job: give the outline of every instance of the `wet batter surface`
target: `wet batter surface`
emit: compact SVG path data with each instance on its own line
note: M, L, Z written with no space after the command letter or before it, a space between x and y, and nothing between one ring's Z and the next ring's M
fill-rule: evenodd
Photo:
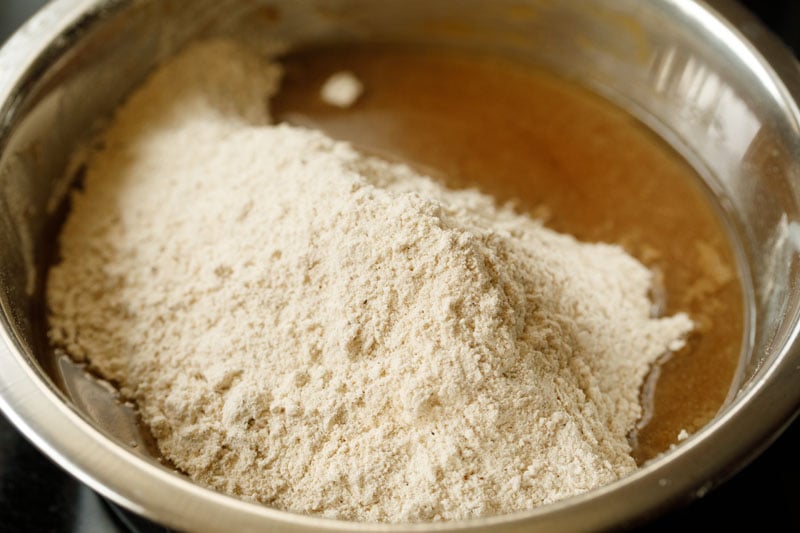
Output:
M277 119L319 128L335 138L351 141L359 148L418 166L454 186L473 186L546 220L547 226L586 241L615 242L663 276L662 313L688 312L697 325L686 348L672 356L656 369L644 393L652 415L632 437L635 457L641 464L676 443L680 431L694 432L713 417L725 401L739 364L743 327L742 294L730 241L694 170L654 134L629 115L588 92L553 76L499 60L424 50L367 47L302 51L286 56L284 87L271 106ZM365 84L366 92L351 109L340 109L324 104L318 90L333 72L350 70Z

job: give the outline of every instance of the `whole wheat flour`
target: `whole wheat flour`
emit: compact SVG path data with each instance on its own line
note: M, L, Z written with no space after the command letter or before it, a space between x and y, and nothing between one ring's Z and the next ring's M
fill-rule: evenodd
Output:
M51 341L119 386L124 395L136 401L164 456L198 483L282 509L345 519L389 522L458 519L531 508L612 482L636 468L626 437L641 414L638 392L650 365L666 351L678 348L692 324L685 315L651 318L651 273L617 246L580 243L475 191L453 191L405 166L366 156L313 130L269 124L268 99L278 88L280 69L234 44L217 41L194 46L161 68L120 109L88 163L83 190L75 191L60 241L62 261L50 271L47 291Z

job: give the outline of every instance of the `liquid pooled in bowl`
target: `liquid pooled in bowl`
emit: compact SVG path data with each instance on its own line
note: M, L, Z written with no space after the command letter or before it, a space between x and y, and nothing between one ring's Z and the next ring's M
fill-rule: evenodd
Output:
M201 484L283 509L344 519L393 522L459 519L527 509L606 484L636 469L629 439L643 415L639 395L648 372L661 357L690 343L671 360L694 358L709 329L693 303L737 287L722 232L684 167L631 120L586 96L518 67L430 52L362 50L301 54L286 59L287 76L272 114L264 103L278 91L280 68L231 43L215 42L192 47L158 71L121 107L87 164L83 191L76 191L60 239L62 261L51 269L47 290L52 342L120 386L123 395L135 400L164 457ZM624 212L633 193L646 203L649 185L616 182L613 190L581 188L579 183L623 178L631 165L647 166L629 153L637 145L646 163L658 163L656 187L679 190L683 211L670 217L663 195L648 208L650 222L674 227L693 200L700 209L691 220L706 222L682 251L705 270L704 282L672 286L673 259L657 239L650 241L645 217L615 233L578 235L584 240L619 242L663 266L667 310L655 318L652 298L659 278L617 245L583 243L555 231L579 210L586 221L612 196L614 209ZM609 151L608 137L627 148L578 175L574 166L583 153L550 144L564 121L589 118L564 134L595 129L594 154ZM319 102L318 90L327 75L344 68L354 73L366 90L353 108L334 110ZM548 225L479 191L456 187L473 184L502 200L516 198L550 215ZM270 124L270 115L315 125L331 134L295 126ZM341 137L412 167L365 154L333 138ZM614 226L614 218L599 210L590 227ZM450 180L450 188L418 171L424 167ZM690 431L703 421L689 415L679 426ZM514 190L515 185L538 181L541 190ZM553 183L573 182L560 193Z

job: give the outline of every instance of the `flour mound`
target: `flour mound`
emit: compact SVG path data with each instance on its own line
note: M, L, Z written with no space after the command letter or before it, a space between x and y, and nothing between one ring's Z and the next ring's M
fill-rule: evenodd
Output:
M313 130L269 124L268 99L277 90L281 70L232 43L214 42L194 46L161 68L121 107L87 166L84 190L77 191L60 239L63 260L50 271L47 292L52 342L115 383L136 402L163 455L198 483L282 509L343 519L396 522L459 519L528 509L612 482L636 468L627 438L641 414L638 391L651 364L667 350L678 348L692 325L685 315L651 318L651 273L617 246L584 243L557 233L478 192L451 190L407 167L366 156Z

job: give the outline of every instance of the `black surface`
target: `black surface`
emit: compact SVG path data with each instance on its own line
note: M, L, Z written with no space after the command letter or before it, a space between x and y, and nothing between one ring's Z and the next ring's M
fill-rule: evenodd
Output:
M0 532L86 532L109 533L126 530L128 524L147 531L156 531L160 529L129 515L118 516L104 500L56 466L20 436L4 417L0 416ZM800 489L797 478L800 473L800 422L796 421L768 450L729 482L697 501L639 529L646 532L694 530L702 527L711 530L800 531ZM744 0L744 4L754 11L798 53L800 49L800 0L768 1ZM0 40L41 4L43 0L0 0Z
M106 503L92 492L52 463L20 436L4 417L0 417L0 525L2 531L71 532L108 532L123 531L107 510Z

